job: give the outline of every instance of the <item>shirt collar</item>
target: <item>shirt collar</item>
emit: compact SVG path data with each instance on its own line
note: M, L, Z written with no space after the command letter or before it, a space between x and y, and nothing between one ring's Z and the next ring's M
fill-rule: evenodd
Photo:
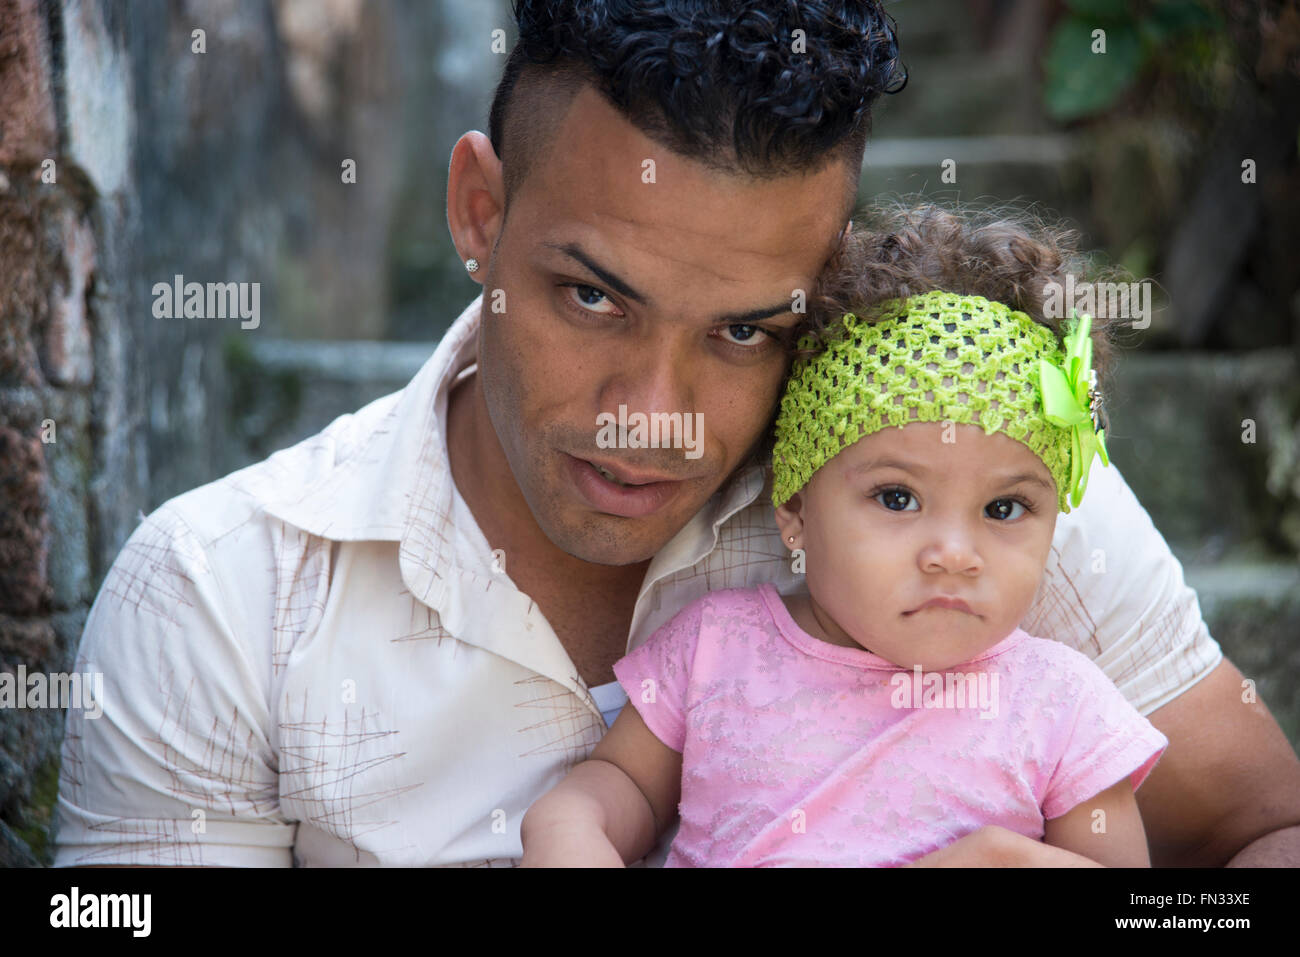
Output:
M312 535L334 541L407 541L412 526L422 529L439 524L448 516L450 478L445 432L448 389L460 371L475 360L478 319L482 295L472 301L452 324L429 359L405 388L329 425L322 433L272 457L287 456L286 465L301 465L316 476L303 490L287 482L285 496L267 501L266 512ZM292 458L325 458L320 470ZM427 542L428 533L417 537Z

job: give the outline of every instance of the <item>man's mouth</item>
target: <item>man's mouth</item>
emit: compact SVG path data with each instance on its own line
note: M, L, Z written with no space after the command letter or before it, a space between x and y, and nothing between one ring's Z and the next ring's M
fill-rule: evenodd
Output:
M588 463L592 465L602 477L621 486L635 485L645 483L636 483L624 482L607 469L593 463Z
M621 486L636 486L654 484L662 482L675 482L681 480L676 478L646 471L640 471L626 468L620 465L616 466L617 470L606 465L592 460L583 460L593 467L602 477Z
M680 491L684 481L647 472L638 472L566 455L569 473L577 489L588 505L601 512L631 518L641 518L658 511Z

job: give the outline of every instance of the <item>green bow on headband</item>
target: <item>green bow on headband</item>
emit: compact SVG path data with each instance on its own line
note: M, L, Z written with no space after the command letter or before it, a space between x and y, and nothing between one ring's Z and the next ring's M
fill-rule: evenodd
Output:
M1091 317L1085 313L1080 320L1076 314L1066 324L1064 365L1057 365L1046 359L1039 359L1040 378L1044 416L1051 424L1071 429L1071 474L1068 492L1071 505L1077 507L1083 498L1093 457L1099 454L1104 466L1109 466L1109 461L1104 442L1104 430L1099 430L1100 393L1095 389L1096 374L1092 366Z

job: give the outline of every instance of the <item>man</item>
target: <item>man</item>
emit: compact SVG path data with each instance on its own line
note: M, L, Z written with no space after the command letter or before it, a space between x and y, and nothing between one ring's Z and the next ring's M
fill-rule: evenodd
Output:
M484 286L410 385L262 463L168 502L138 528L107 577L87 625L77 667L105 672L104 716L95 722L70 714L59 797L59 864L510 864L519 858L522 813L596 744L617 706L589 690L613 680L612 663L705 590L772 581L785 593L801 585L770 514L760 459L806 296L838 241L852 207L872 102L897 81L897 45L877 3L827 3L790 21L787 2L734 4L734 15L683 3L520 3L520 36L492 105L491 138L467 132L452 151L448 227L470 276ZM1300 860L1300 764L1263 705L1241 703L1240 677L1208 634L1179 567L1114 468L1094 473L1087 504L1060 521L1033 629L1089 652L1172 744L1138 796L1157 865ZM653 449L603 442L600 415L679 414L665 441ZM982 834L935 853L933 864L1035 859ZM1090 572L1097 548L1106 554L1106 573ZM693 454L685 454L687 428L698 421Z

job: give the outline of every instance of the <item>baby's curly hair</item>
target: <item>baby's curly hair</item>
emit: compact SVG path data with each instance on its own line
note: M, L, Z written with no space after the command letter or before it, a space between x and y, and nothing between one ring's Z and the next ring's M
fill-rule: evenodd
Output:
M938 289L965 295L977 295L1019 310L1063 337L1063 317L1048 316L1046 307L1052 282L1065 288L1067 275L1077 283L1120 279L1119 270L1097 268L1079 251L1077 230L1047 223L1038 215L1004 206L978 210L902 200L861 210L822 274L810 300L807 320L799 332L813 334L812 348L794 348L791 359L820 352L828 340L843 330L839 319L847 312L867 319L882 303ZM1092 317L1093 361L1100 383L1104 381L1115 354L1113 318Z
M1114 267L1097 267L1079 249L1079 231L1049 222L1033 212L1004 205L977 209L954 204L941 206L912 196L879 203L858 211L840 245L825 266L809 298L807 318L794 334L788 356L790 361L822 352L827 342L843 333L842 315L850 313L869 320L883 303L935 290L982 297L1025 313L1063 338L1063 319L1046 314L1051 282L1066 288L1068 275L1078 283L1124 280L1126 274ZM1092 317L1093 366L1103 395L1116 352L1117 320L1103 315ZM774 412L760 446L760 460L770 466L778 412ZM812 345L800 348L799 339L810 334Z

